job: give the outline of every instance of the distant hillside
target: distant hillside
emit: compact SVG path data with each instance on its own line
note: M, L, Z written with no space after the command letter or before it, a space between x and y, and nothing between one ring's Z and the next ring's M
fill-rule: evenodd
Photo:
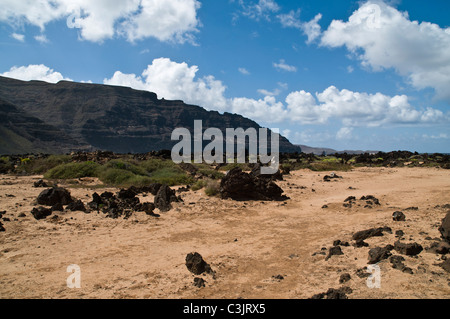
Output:
M47 124L41 120L28 114L24 111L20 110L14 105L5 101L0 98L0 154L9 154L13 151L15 153L27 153L31 151L35 152L52 153L56 149L62 152L67 152L81 147L75 140L59 129L51 125Z
M303 153L310 154L321 155L325 153L325 155L334 154L338 153L339 154L345 153L350 154L362 154L367 153L371 154L378 153L378 151L374 151L366 150L368 151L356 150L350 150L338 151L330 148L326 148L312 147L304 145L296 145L301 148Z
M2 113L9 119L0 128L1 147L0 153L7 154L44 151L54 153L62 153L68 150L93 149L112 151L116 153L144 153L152 151L172 148L178 141L171 141L172 130L180 127L187 128L193 133L194 120L203 120L203 129L210 127L217 127L225 133L225 128L261 128L256 122L235 114L208 111L198 106L189 105L179 101L159 100L156 94L124 87L70 82L64 81L54 84L38 81L21 81L0 76L0 98L7 106ZM285 138L280 136L280 151L285 152L300 151L299 147L292 144ZM37 123L34 127L30 123Z

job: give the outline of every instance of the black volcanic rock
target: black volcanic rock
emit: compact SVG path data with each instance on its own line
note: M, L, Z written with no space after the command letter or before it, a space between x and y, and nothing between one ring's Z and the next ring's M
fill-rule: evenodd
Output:
M416 243L401 243L400 241L396 241L394 245L394 249L398 252L405 255L413 256L419 254L423 249L423 248L420 244Z
M225 134L227 128L255 128L258 133L260 127L256 122L235 114L208 111L201 107L187 104L180 101L159 100L156 94L124 87L62 81L56 84L34 81L25 82L0 76L0 100L12 106L1 114L0 120L6 116L11 118L0 123L19 126L13 130L8 127L6 132L0 124L0 136L2 140L13 133L20 136L21 124L28 117L26 128L31 132L15 143L0 153L8 154L26 152L19 146L34 142L32 137L44 135L40 139L45 150L52 149L53 153L64 152L69 148L109 150L118 153L144 153L154 150L169 150L180 141L171 141L171 134L175 128L187 128L193 135L194 129L194 120L202 120L203 130L213 127L220 129ZM300 148L292 144L285 138L280 136L280 152L301 152ZM31 121L40 125L27 124Z
M403 212L399 211L397 211L393 213L393 220L396 221L405 221L405 217L406 218Z
M387 247L378 247L372 248L369 252L368 264L375 264L381 261L382 260L389 258L392 254L389 252L392 250L390 246L385 246Z
M185 260L187 269L191 272L196 275L199 275L205 272L208 273L212 273L212 270L209 264L206 263L203 258L199 253L195 252L196 253L190 253L187 255Z
M364 240L371 237L383 236L383 232L390 232L391 234L392 230L388 227L380 227L378 228L374 228L357 232L353 234L352 239L356 241L359 240Z
M84 204L80 199L69 204L66 208L71 211L79 211L86 212L87 210Z
M41 205L52 206L59 203L63 205L67 205L73 202L73 200L71 196L69 191L63 188L59 187L55 187L53 188L47 189L41 192L37 199L37 203Z
M175 191L166 185L162 185L159 189L154 199L154 206L160 210L162 212L166 212L173 208L172 207L171 203L173 202L177 202L179 200L177 199Z
M438 229L441 234L442 238L446 241L450 243L450 211L449 211L443 220L441 225Z
M284 191L269 178L261 177L257 177L254 175L243 172L240 168L236 167L229 171L227 175L222 180L220 186L220 193L222 198L230 198L236 200L284 200L288 198L282 195Z
M35 219L39 220L44 219L52 214L52 210L44 207L40 207L36 208L33 208L31 212L31 213Z

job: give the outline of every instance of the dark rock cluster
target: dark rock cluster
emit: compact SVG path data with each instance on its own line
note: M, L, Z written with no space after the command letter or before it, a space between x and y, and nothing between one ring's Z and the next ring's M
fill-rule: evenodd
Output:
M364 205L364 208L371 208L375 205L379 206L381 205L379 199L372 195L368 195L366 196L362 196L358 201L355 196L351 196L347 197L344 201L343 206L347 208L351 208L355 205L361 206Z
M75 200L67 189L60 187L55 187L47 189L41 192L37 199L37 203L43 206L32 209L31 214L37 219L43 219L51 215L53 211L80 211L86 213L93 211L103 212L107 217L115 219L120 217L129 218L133 212L144 212L149 215L158 217L159 215L153 213L157 207L161 212L168 212L172 207L171 203L182 201L180 196L176 196L175 191L166 185L154 183L143 187L131 187L126 189L122 189L116 194L109 192L103 192L102 194L94 193L90 202L85 205L81 200ZM151 193L155 195L154 202L141 202L137 195L141 193ZM50 206L51 208L42 207L44 206Z
M337 289L333 288L329 288L326 292L320 293L312 296L310 299L348 299L347 294L350 294L354 291L349 287L344 287Z
M203 258L199 253L195 252L193 253L189 253L186 257L185 262L187 269L191 272L196 275L200 275L204 273L212 274L213 272L209 264L205 262Z
M237 167L229 171L227 175L222 180L220 186L220 194L222 198L230 198L234 200L257 200L280 201L288 199L283 193L284 191L272 180L274 177L246 173Z

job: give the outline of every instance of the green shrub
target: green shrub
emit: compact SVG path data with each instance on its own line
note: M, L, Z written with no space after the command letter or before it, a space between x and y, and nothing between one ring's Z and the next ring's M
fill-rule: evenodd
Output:
M193 182L193 178L187 175L182 169L177 166L171 167L166 167L158 169L154 171L150 174L150 180L154 183L158 183L165 184L169 186L182 185L190 184Z
M149 175L147 171L144 167L138 166L138 164L133 163L129 161L116 160L112 160L105 164L105 168L109 169L110 168L114 169L118 169L132 172L133 174L147 176Z
M205 187L206 185L206 181L202 179L199 180L192 185L191 190L196 191L201 189Z
M347 171L351 170L352 166L351 165L334 162L316 162L308 165L307 169L308 168L313 171Z
M151 173L161 169L168 168L172 168L177 167L177 164L170 160L154 159L148 159L150 160L143 161L139 166L147 171L147 172Z
M5 174L10 172L14 170L14 165L10 162L10 158L5 156L0 158L0 174Z
M208 196L216 196L219 192L220 188L220 184L218 181L210 180L206 182L205 193Z
M328 156L324 158L321 161L325 163L337 163L341 162L341 160L333 156Z
M99 177L101 181L105 184L113 186L123 186L121 187L130 186L142 186L146 184L149 184L153 181L147 176L137 175L132 172L123 169L111 168L106 168L100 173Z
M62 164L55 167L51 169L44 174L44 177L48 179L70 179L86 177L98 177L101 169L101 165L93 162L87 161L89 162L76 163L72 163Z

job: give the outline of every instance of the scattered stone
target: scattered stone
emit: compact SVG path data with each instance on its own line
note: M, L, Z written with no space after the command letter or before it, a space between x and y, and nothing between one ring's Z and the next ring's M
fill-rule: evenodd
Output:
M325 175L323 179L323 181L328 182L329 182L333 179L342 179L342 177L337 175L338 174L332 173L329 175Z
M363 247L367 247L370 245L367 243L363 241L365 240L359 239L358 240L357 239L353 245L354 247L359 248Z
M339 240L335 240L333 243L333 246L350 246L348 242L343 241Z
M146 202L136 206L136 211L144 212L148 215L155 215L153 212L156 207L154 203Z
M405 244L407 243L401 243L400 241L396 241L394 245L394 249L398 252L405 255L412 256L419 254L423 249L423 248L420 244L416 243L411 243Z
M385 247L378 247L372 248L369 252L368 264L375 264L381 261L382 260L389 258L392 254L389 252L392 250L390 245Z
M392 265L392 268L402 270L406 267L403 263L405 260L405 258L401 256L395 255L396 256L391 256L390 259L389 259Z
M416 207L409 207L404 210L412 210L416 211L420 208Z
M354 291L349 287L343 287L338 289L330 288L329 288L327 292L317 294L311 297L310 299L348 299L347 294L350 294Z
M44 219L48 216L50 216L52 213L51 209L45 208L41 206L42 207L34 208L32 209L31 213L35 219L39 220Z
M378 199L372 195L366 195L368 196L363 196L359 199L362 200L367 201L371 201L373 204L377 205L381 205Z
M37 188L42 187L46 188L47 186L48 188L48 184L43 180L41 179L39 180L35 182L34 181L33 187Z
M387 227L382 227L378 228L374 228L366 230L356 232L355 234L354 232L352 239L355 240L364 240L371 237L382 236L384 235L383 232L387 232L392 233L392 232L391 228Z
M426 248L427 251L431 253L439 254L444 255L449 253L450 251L450 245L449 243L444 241L439 241L441 242L436 242L430 245L430 247Z
M397 237L401 237L405 234L404 233L402 230L398 230L395 232L395 236Z
M58 203L62 204L63 205L67 205L73 202L74 201L71 196L69 191L63 188L59 187L52 187L54 188L47 189L41 192L37 199L37 202L39 205L52 206Z
M322 209L324 209L328 208L328 205L324 205L323 204Z
M450 243L450 210L446 215L442 222L441 226L438 229L441 234L442 238L446 241Z
M341 275L339 281L340 284L342 284L349 281L350 279L351 281L351 277L349 273L345 273Z
M413 270L409 267L407 267L405 266L402 270L403 273L413 274Z
M205 280L202 278L196 277L195 279L194 277L194 281L193 285L196 287L200 288L205 287Z
M329 251L328 256L324 259L327 260L332 257L330 256L337 255L343 255L343 253L340 246L334 246L330 248Z
M284 280L284 277L283 276L279 274L280 275L272 276L273 280L274 279L278 281Z
M320 255L325 255L327 254L323 251L319 251L321 252L315 252L311 255L313 256Z
M202 257L199 253L195 252L196 253L189 253L186 257L186 266L190 272L194 273L195 275L199 275L205 272L208 273L213 273L212 269L211 269L210 265L205 262Z
M17 216L19 217L23 218L21 217L26 217L26 214L22 212Z
M399 211L397 211L393 213L393 220L396 221L405 221L406 217L403 212Z
M169 186L165 185L162 185L159 189L154 199L154 203L155 207L159 209L162 212L166 212L173 208L172 207L171 203L174 202L178 202L179 200L176 195L174 190L172 190Z
M4 227L3 226L2 222L0 222L0 232L5 232L6 231Z
M87 210L85 206L81 200L76 200L78 201L75 201L66 206L66 210L67 209L71 211L79 211L86 212Z
M364 268L361 268L356 271L356 275L360 278L366 278L370 276L371 275L368 271L367 273L367 267L362 267Z

